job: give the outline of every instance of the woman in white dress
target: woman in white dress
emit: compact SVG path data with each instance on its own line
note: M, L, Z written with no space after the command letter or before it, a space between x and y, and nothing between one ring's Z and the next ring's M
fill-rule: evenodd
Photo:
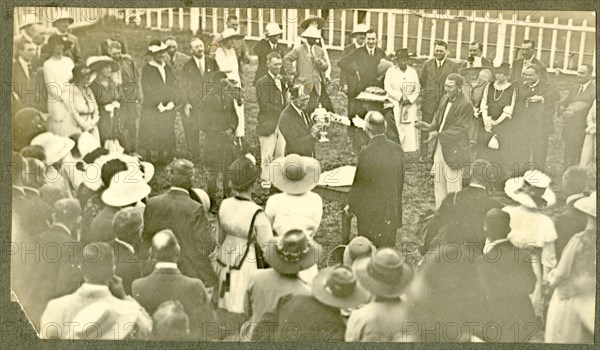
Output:
M227 78L236 82L236 87L240 87L239 94L239 98L235 98L237 102L234 105L238 118L238 125L234 135L239 138L244 137L245 121L244 106L241 94L242 82L241 76L239 71L240 67L235 49L236 41L243 39L244 36L235 32L231 27L223 31L220 43L221 46L215 51L215 59L219 67L219 70L223 72L227 75Z
M415 152L419 150L419 132L415 127L414 122L418 120L418 111L416 101L420 92L420 86L418 74L415 69L407 65L409 58L407 49L398 49L394 57L395 65L387 70L384 81L384 87L387 93L388 99L392 100L395 124L397 128L401 144L404 152Z
M63 52L71 47L72 43L64 37L53 33L48 39L47 45L50 56L43 62L43 72L45 87L47 91L49 117L47 121L47 129L52 132L60 136L71 136L67 133L73 129L63 130L63 122L69 118L70 111L67 107L68 95L68 84L72 76L72 72L74 64L71 58L63 55Z
M595 99L588 113L587 120L587 126L585 130L586 134L584 141L580 163L580 166L588 169L591 173L596 174L596 102Z
M73 76L68 87L69 98L62 101L66 104L69 114L61 123L60 131L68 136L79 133L88 132L93 135L100 145L100 139L97 125L100 120L98 106L93 92L90 87L91 69L84 64L77 64L73 70Z

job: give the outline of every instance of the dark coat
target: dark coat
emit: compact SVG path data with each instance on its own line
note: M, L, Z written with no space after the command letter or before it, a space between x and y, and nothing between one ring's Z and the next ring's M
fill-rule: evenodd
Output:
M493 67L493 63L492 60L488 59L489 58L482 57L481 61L482 65L482 67ZM469 63L470 62L466 61L461 64L461 68L467 68L469 67Z
M110 242L116 238L113 228L113 220L120 208L108 206L106 204L98 214L92 221L90 227L89 234L81 237L81 241L85 244L93 242Z
M522 132L527 133L534 131L538 131L546 134L550 134L554 132L553 117L555 113L556 104L560 99L560 95L556 88L548 82L540 79L536 86L532 87L519 80L516 87L516 97L512 121L517 123ZM527 98L540 94L544 99L544 103L526 103Z
M274 79L272 78L270 74L265 73L262 77L255 82L256 94L259 107L259 111L257 117L258 124L256 128L256 134L259 136L268 136L274 133L278 124L280 116L286 105L287 85L282 78L281 83L283 92L278 89Z
M511 68L511 81L515 82L521 80L522 72L524 60L521 56L513 61ZM539 65L541 69L540 76L540 80L548 81L548 75L546 66L540 61L535 57L532 59L532 63Z
M203 107L203 112L200 116L200 129L206 134L221 134L228 130L236 131L238 123L238 118L235 110L234 103L237 103L235 99L241 91L239 88L222 83L217 83L216 88L214 93L206 94L206 102Z
M535 315L529 296L534 290L536 279L531 263L531 253L515 248L509 241L497 244L486 254L476 258L475 263L480 284L484 290L486 310L484 322L496 322L500 327L499 338L494 341L515 342L525 342L530 335L533 325L537 326ZM483 332L485 342L485 334L495 335L496 331ZM519 327L518 331L514 329L515 325Z
M309 121L309 125L307 125L303 116L297 112L295 108L290 103L281 114L278 126L286 142L285 151L285 155L292 154L297 154L303 156L313 157L315 152L315 140L310 133L310 128L313 124L313 120Z
M32 107L37 108L41 102L41 86L37 85L36 72L33 67L28 77L23 67L17 58L13 62L12 78L13 104L13 113L15 113L22 108L27 107Z
M384 135L377 135L371 139L369 143L359 154L356 172L348 200L350 210L356 217L360 228L364 228L367 232L359 229L359 234L367 237L378 247L383 245L392 246L395 242L395 232L402 224L402 197L404 184L405 166L404 168L405 157L401 145L387 139ZM389 232L380 232L383 224ZM394 236L387 238L388 234Z
M283 60L285 53L284 45L278 42L273 50L270 43L267 39L263 39L254 46L253 50L258 59L258 66L254 78L254 85L260 79L266 75L268 70L267 65L267 57L270 53L275 52L279 53Z
M24 188L26 199L22 206L18 209L22 212L17 213L21 224L20 226L22 230L22 238L30 237L40 233L48 229L49 225L53 220L52 218L53 208L46 202L42 198L40 194L25 187Z
M427 235L425 238L425 251L429 250L428 247L434 238L437 242L465 244L469 246L473 246L478 255L481 254L486 239L483 234L484 222L486 214L492 208L502 208L503 206L501 202L489 196L486 189L472 186L469 186L456 193L451 193L447 195L427 225Z
M190 320L190 326L191 336L196 339L206 340L210 338L211 333L204 334L205 331L211 330L210 326L214 325L217 321L207 292L205 286L200 279L188 277L184 275L177 269L164 268L156 269L148 276L133 281L132 290L132 295L151 316L157 310L161 303L171 300L176 300L181 303Z
M218 66L215 60L205 56L201 59L204 60L204 66L205 72L201 73L193 57L188 60L182 67L182 83L183 93L185 94L186 102L192 105L193 109L198 109L198 112L203 112L199 109L206 101L208 93L215 93L218 84L213 82L212 75L219 70Z
M340 57L344 57L348 55L353 52L357 48L355 44L356 43L352 43L346 46L345 46L343 51ZM344 71L340 71L340 85L342 86L348 83L347 80L347 75Z
M367 87L374 86L383 87L383 80L378 80L378 74L377 67L381 59L386 57L385 52L382 48L375 47L373 56L369 55L367 48L364 46L354 50L347 55L342 57L338 63L338 67L344 72L348 86L348 97L355 97Z
M572 201L567 203L566 208L558 215L553 219L557 236L557 238L554 243L555 247L556 260L559 261L563 251L570 239L576 234L585 230L587 223L587 215L574 207L575 200Z
M436 148L438 144L442 147L442 153L445 161L451 168L462 168L470 159L470 144L469 131L473 122L473 106L461 92L460 95L453 101L442 129L438 134ZM439 106L433 120L429 131L438 131L443 119L444 113L449 100L446 94L440 101ZM433 153L435 154L435 148Z
M145 253L151 244L151 240L154 234L164 229L169 229L173 231L181 247L180 258L178 264L179 268L183 274L190 277L199 278L209 287L215 285L217 277L211 265L209 254L213 252L216 244L207 215L202 204L194 200L187 194L178 190L169 190L167 192L149 199L144 212L144 229L142 237L143 245L139 253Z
M445 94L444 85L446 78L450 73L458 73L459 66L447 56L441 69L437 69L436 60L437 59L433 58L425 62L419 78L421 89L421 109L424 114L433 115L438 108L440 101Z
M120 241L114 240L108 243L113 249L115 260L115 264L116 268L115 273L117 276L121 277L124 290L127 295L131 295L132 291L131 287L133 281L141 276L142 268L142 263L137 254Z

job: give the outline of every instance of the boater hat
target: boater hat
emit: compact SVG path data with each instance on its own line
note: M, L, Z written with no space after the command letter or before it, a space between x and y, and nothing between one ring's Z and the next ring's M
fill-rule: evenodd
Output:
M111 58L107 56L92 56L87 59L86 63L88 67L92 70L96 72L100 71L103 67L107 65L111 67L111 72L117 72L120 68L117 62Z
M244 37L244 35L238 33L232 28L226 28L222 33L222 37L220 40L221 42L227 39L243 39Z
M314 27L310 27L308 28L302 32L301 37L305 38L309 38L320 39L321 37L321 30Z
M278 158L269 164L270 168L269 174L272 179L272 183L275 187L284 192L290 194L302 194L308 192L317 186L321 172L320 164L316 159L309 157L303 157L296 154L291 154L283 158Z
M322 303L331 306L338 308L349 308L364 304L369 301L370 295L364 288L358 284L355 275L350 267L338 265L321 270L313 280L312 287L313 296Z
M154 40L151 40L148 46L148 53L153 54L164 52L168 49L168 46L164 43L157 39L152 39Z
M370 28L365 24L357 24L354 28L350 35L353 36L356 34L366 34L367 32Z

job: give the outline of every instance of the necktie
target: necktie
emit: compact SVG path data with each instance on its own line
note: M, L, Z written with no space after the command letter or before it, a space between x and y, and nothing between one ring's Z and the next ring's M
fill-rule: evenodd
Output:
M584 90L584 86L582 84L579 89L579 95L581 95L582 94Z
M282 91L281 80L279 76L276 76L275 78L274 76L274 80L277 87L280 91Z
M305 122L308 127L312 126L311 125L310 121L308 117L304 111L301 112Z
M28 73L28 77L30 81L32 78L32 68L31 63L28 63L27 65Z

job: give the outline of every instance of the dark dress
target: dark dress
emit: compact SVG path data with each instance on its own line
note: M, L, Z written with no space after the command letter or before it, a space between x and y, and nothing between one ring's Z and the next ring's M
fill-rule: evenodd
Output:
M126 154L132 153L136 150L137 144L137 123L139 116L138 104L141 99L139 80L139 74L132 59L128 57L122 57L119 61L121 80L120 89L122 97L120 102L121 106L120 110L121 120L127 140L127 145L122 145L125 149Z
M106 106L116 101L120 104L122 99L122 95L118 85L111 79L107 80L110 82L105 87L97 78L89 85L93 93L97 103L100 117L98 124L98 130L99 132L101 145L104 145L105 141L110 140L118 140L120 145L125 148L127 140L124 134L121 118L121 112L120 108L114 110L113 116L111 118L111 113L105 110Z

